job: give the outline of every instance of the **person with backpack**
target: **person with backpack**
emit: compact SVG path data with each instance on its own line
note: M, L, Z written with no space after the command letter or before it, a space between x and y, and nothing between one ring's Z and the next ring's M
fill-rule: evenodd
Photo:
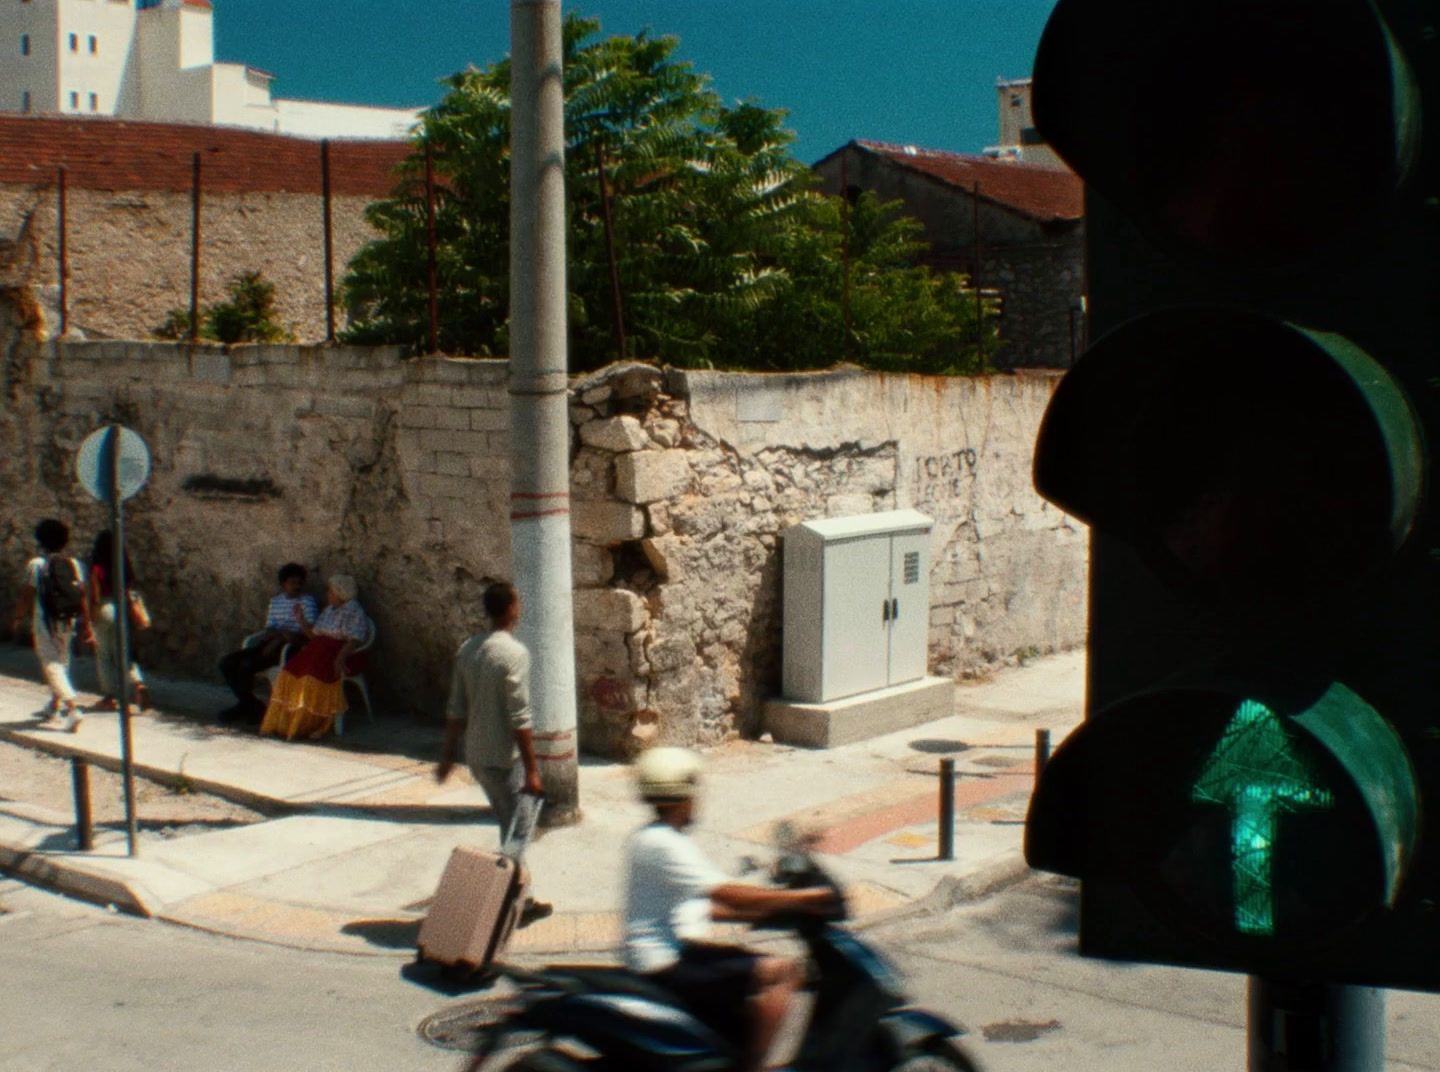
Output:
M90 711L114 711L118 709L119 686L116 672L119 632L115 616L113 566L114 540L112 532L107 529L101 531L95 539L90 557L88 591L96 652L96 668L102 696ZM149 627L148 617L137 616L134 570L126 551L124 559L124 572L127 592L124 604L130 611L130 632ZM142 713L151 707L150 695L132 651L127 652L128 677L131 693Z
M13 629L18 634L28 617L37 657L45 680L52 694L44 727L76 732L81 722L77 709L77 698L69 673L72 643L78 631L87 644L92 639L84 570L75 558L64 553L69 540L69 529L62 521L51 518L39 522L34 534L40 552L27 563L21 594L15 610Z

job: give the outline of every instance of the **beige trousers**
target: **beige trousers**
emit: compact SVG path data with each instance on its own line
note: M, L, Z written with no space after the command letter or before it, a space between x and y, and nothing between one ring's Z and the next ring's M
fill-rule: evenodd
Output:
M62 704L73 704L76 699L76 693L70 680L70 653L76 627L74 622L61 626L52 632L37 615L34 621L34 646L45 681L56 701Z

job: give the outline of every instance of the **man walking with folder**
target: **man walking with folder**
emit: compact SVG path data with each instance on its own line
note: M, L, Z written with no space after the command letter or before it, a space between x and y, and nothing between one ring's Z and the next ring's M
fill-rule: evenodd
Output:
M493 630L472 636L463 643L456 656L448 702L446 733L436 777L442 783L449 777L463 742L465 762L485 793L498 824L502 847L509 833L523 793L541 797L543 789L535 754L530 707L530 654L512 632L522 616L520 595L512 583L498 582L489 586L483 594L483 605ZM530 900L522 913L522 924L550 915L552 905Z

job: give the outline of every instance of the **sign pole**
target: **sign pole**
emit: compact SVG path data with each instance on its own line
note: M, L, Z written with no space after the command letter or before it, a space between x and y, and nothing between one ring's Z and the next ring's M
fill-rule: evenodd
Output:
M108 478L112 541L112 599L116 636L115 670L117 675L117 700L120 719L122 761L128 854L132 858L139 856L135 804L132 737L130 723L128 590L129 580L125 573L124 526L121 481L121 426L112 423L106 438L109 467Z
M1248 1072L1382 1072L1385 1066L1385 993L1383 989L1319 983L1297 983L1250 976L1248 994Z

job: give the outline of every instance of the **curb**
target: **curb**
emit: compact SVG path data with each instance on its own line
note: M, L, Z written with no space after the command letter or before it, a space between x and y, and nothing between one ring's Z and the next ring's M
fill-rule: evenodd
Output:
M25 880L35 885L50 889L118 911L148 919L156 918L146 898L122 880L78 866L74 861L46 856L27 848L0 842L0 871Z

